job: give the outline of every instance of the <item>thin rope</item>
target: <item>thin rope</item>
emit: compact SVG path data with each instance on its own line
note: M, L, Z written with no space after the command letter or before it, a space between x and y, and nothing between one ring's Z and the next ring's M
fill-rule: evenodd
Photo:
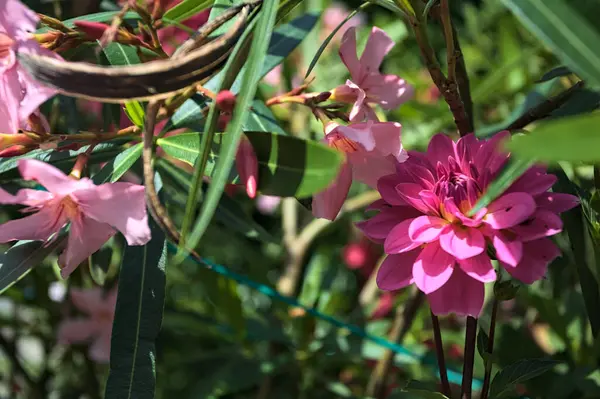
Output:
M296 298L283 295L270 287L252 280L241 274L232 271L227 267L214 263L207 259L203 258L198 259L188 256L188 259L221 275L253 289L269 297L294 307L300 308L310 315L327 322L341 329L345 329L362 338L370 341L395 353L412 358L435 368L439 378L439 371L434 357L429 355L423 356L413 352L403 346L378 336L373 335L356 325L350 324L312 308L301 304ZM461 373L451 369L447 371L450 382L460 386L462 381L462 377ZM482 385L482 381L477 379L473 379L473 389L478 390ZM177 248L173 244L169 243L169 250L173 253L177 252Z

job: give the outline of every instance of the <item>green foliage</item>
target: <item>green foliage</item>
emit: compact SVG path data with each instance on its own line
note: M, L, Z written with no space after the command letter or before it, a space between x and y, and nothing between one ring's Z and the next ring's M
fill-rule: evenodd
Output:
M543 374L561 363L554 360L546 359L524 359L504 368L498 372L492 381L489 395L490 399L499 399L505 397L513 392L514 388L519 384Z

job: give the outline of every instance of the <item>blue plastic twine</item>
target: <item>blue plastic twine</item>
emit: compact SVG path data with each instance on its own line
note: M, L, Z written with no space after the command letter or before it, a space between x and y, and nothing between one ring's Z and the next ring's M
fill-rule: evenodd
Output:
M268 286L249 279L245 276L232 271L226 267L212 262L204 258L197 259L188 255L188 259L221 275L260 292L265 295L276 300L287 304L291 306L301 308L307 313L317 318L325 321L339 328L345 329L362 338L370 341L395 353L410 357L435 367L439 377L439 370L434 359L417 354L398 344L381 337L373 335L356 325L349 324L329 315L322 313L315 309L301 304L296 298L283 295L278 292L274 289ZM447 370L448 378L450 382L457 385L461 385L462 381L462 374L454 370ZM477 390L481 388L482 382L477 379L473 379L473 389ZM169 242L168 246L172 253L177 253L177 247Z

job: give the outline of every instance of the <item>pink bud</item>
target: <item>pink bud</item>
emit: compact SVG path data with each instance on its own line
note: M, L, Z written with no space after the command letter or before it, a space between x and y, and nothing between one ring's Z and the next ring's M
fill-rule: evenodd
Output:
M106 30L110 28L108 25L99 22L80 20L74 22L74 25L81 31L91 38L96 40L100 40Z
M342 254L343 261L349 268L354 269L358 269L365 266L369 256L367 247L358 243L350 243L344 247Z
M218 108L222 111L232 113L236 103L236 98L235 94L228 90L223 90L217 94L215 100Z
M226 128L232 117L232 115L228 113L223 113L219 115L217 123L217 127L220 131L224 131Z
M236 167L240 177L241 183L245 185L247 194L251 198L255 198L257 193L258 177L258 161L253 148L249 140L245 137L243 137L239 144L236 156Z
M17 156L25 154L32 150L34 148L21 145L17 145L10 147L0 151L0 158L8 158Z

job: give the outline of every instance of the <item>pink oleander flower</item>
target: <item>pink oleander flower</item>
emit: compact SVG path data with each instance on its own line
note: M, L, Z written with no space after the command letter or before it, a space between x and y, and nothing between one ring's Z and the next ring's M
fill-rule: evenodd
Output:
M236 164L236 167L242 184L245 186L247 195L251 198L255 198L258 190L258 161L251 143L244 135L240 141L237 151L235 160Z
M511 136L508 132L503 132L488 141L481 141L471 134L455 142L441 133L432 138L426 153L410 153L407 161L397 167L396 172L380 179L377 186L382 198L371 206L380 213L358 225L371 240L382 243L388 256L379 269L376 281L382 290L396 290L413 283L427 295L433 313L440 315L452 313L477 317L481 311L484 299L484 284L496 280L496 274L489 255L490 251L502 267L514 277L529 285L545 275L548 264L561 254L558 247L547 237L559 233L563 225L558 214L578 205L578 198L567 194L547 192L556 181L555 176L546 173L544 167L536 166L531 168L490 205L470 217L468 213L509 158L508 154L498 151L499 142Z
M321 40L325 40L331 33L336 28L347 18L351 11L342 3L334 2L324 11L322 19L323 25L320 34ZM361 26L364 22L364 17L362 13L358 13L344 24L345 29ZM332 37L332 42L336 43L340 41L343 29L341 29Z
M18 166L23 179L36 181L48 190L21 189L14 196L0 188L0 204L21 204L27 206L23 211L32 214L0 225L0 243L18 240L53 241L64 226L70 223L70 230L66 248L58 259L62 277L66 278L79 264L99 249L118 230L124 235L129 245L143 245L149 241L151 236L148 224L143 186L127 183L104 184L97 186L88 178L77 180L66 175L58 169L41 161L28 159L19 161Z
M337 177L327 189L315 195L312 203L313 215L317 217L332 220L337 216L346 198L353 179L357 180L375 188L380 177L393 173L396 163L406 161L407 153L403 149L400 138L401 130L401 124L394 122L377 122L369 121L365 123L359 123L343 126L330 122L325 129L326 135L324 141L327 145L345 153L346 159Z
M89 353L91 359L100 363L108 363L110 356L111 336L117 297L117 290L115 286L109 293L104 294L101 288L97 287L85 290L75 288L71 288L70 293L71 300L74 306L89 317L81 317L63 320L60 324L58 329L57 338L60 344L67 345L91 342Z
M370 105L379 104L386 110L394 109L411 98L415 90L403 79L395 75L384 75L380 73L379 69L384 57L393 47L394 43L386 33L377 27L373 27L365 48L359 61L357 51L355 28L348 29L343 36L340 48L340 57L350 72L351 80L347 80L346 84L339 86L333 90L331 100L354 104L350 114L350 121L361 121L365 119L379 120Z
M54 53L44 49L32 38L31 34L35 29L39 19L36 13L29 9L17 0L0 0L0 133L16 133L18 129L27 126L29 116L36 111L41 104L54 95L57 91L43 86L33 79L19 64L15 52L41 54L57 57Z

